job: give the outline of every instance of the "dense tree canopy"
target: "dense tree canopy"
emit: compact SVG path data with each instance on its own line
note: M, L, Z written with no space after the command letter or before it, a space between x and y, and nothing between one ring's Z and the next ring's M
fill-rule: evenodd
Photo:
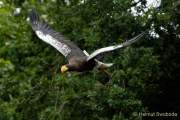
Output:
M71 119L84 120L138 120L143 118L135 113L144 112L174 112L178 113L180 110L180 96L178 93L179 87L177 83L178 82L180 67L179 61L180 31L180 2L176 0L171 1L167 0L162 0L161 5L157 8L149 8L147 11L146 0L118 0L30 0L0 0L0 94L0 120L67 120ZM60 74L60 66L67 62L61 54L56 50L36 37L29 24L28 18L28 14L31 9L35 9L41 14L41 18L48 23L56 30L62 33L77 44L81 48L91 52L98 48L121 43L147 29L151 32L138 42L131 46L124 49L118 50L106 55L102 59L106 62L113 62L115 65L108 70L112 76L111 81L107 82L105 75L96 70L83 74L73 73L69 76L64 76ZM138 14L136 15L131 11L134 6Z

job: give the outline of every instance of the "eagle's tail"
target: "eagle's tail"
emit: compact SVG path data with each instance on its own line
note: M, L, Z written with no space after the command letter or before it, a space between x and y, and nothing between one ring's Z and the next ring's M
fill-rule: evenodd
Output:
M97 63L96 68L97 66L97 68L102 70L103 69L109 68L109 67L113 66L113 63L104 63L95 59L95 60Z

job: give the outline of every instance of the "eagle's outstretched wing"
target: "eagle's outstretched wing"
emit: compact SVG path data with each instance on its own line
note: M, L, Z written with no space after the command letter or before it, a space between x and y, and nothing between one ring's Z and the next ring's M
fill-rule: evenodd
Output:
M101 48L97 50L96 50L91 54L88 56L87 61L88 61L95 58L96 57L102 53L109 52L120 48L128 46L140 39L147 31L146 31L142 33L129 40L128 40L125 42L121 44L107 47Z
M69 40L68 40L61 34L57 32L52 29L45 23L41 21L36 11L32 10L29 15L30 19L31 25L36 34L40 39L49 44L55 48L61 53L69 60L70 58L74 56L78 57L82 57L86 56L81 49Z

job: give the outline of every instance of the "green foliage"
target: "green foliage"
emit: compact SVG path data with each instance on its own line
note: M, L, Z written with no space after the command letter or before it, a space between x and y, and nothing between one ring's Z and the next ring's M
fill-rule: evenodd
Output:
M0 120L68 120L70 119L77 120L139 120L143 117L135 115L136 112L155 111L161 110L166 107L162 107L165 96L170 95L172 105L165 101L167 108L165 112L170 111L177 112L180 108L178 107L179 96L174 97L172 93L176 93L178 87L175 79L178 75L177 71L179 70L178 58L179 34L179 5L175 6L166 0L162 2L162 8L156 9L151 9L142 16L133 16L130 9L133 5L131 0L84 0L84 4L78 0L71 0L68 6L65 1L59 0L46 1L41 0L37 1L33 0L25 1L21 1L1 0L3 4L0 4L0 13L1 17L0 22ZM125 39L129 39L153 25L152 29L159 34L160 38L154 38L148 35L140 41L129 47L106 55L104 61L115 63L113 67L108 70L112 76L112 80L106 83L107 79L105 75L97 70L82 74L78 73L72 73L64 76L60 74L59 66L67 62L61 54L57 50L38 39L32 30L27 19L29 10L34 8L40 13L42 18L47 22L56 30L62 33L77 44L80 47L90 52L100 47L121 43ZM21 12L15 15L14 12L17 7L21 7ZM145 7L145 2L142 1L140 11ZM165 28L165 31L161 30L161 27ZM155 106L158 105L159 109Z

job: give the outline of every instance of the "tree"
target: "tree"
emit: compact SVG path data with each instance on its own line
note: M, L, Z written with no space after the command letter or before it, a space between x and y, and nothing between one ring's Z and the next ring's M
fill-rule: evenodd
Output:
M178 54L177 47L174 48L179 42L178 34L179 26L176 31L173 27L178 25L178 6L171 9L171 2L161 2L165 7L159 8L159 11L152 9L140 16L134 16L130 10L131 7L136 5L134 2L126 0L99 0L69 1L69 5L66 1L55 0L51 1L38 1L30 0L28 1L2 1L4 5L0 6L0 12L1 16L0 23L0 103L0 119L8 120L9 119L28 119L32 120L45 119L50 120L61 119L65 120L72 119L105 119L122 120L126 119L131 120L139 120L143 116L137 116L135 112L142 112L154 110L159 110L154 106L158 104L162 110L166 109L160 104L169 89L164 89L168 86L164 83L171 85L176 85L175 83L169 84L168 80L174 80L177 75L174 71L178 69L178 58L170 59L174 56ZM104 61L111 61L116 64L108 70L112 75L112 79L109 83L105 84L106 78L96 70L90 72L85 74L72 73L70 77L66 76L62 76L59 72L59 66L66 62L62 55L55 50L54 48L39 40L31 29L27 20L28 13L33 7L41 14L41 18L47 22L56 30L61 32L70 39L76 43L83 49L87 49L89 53L97 48L119 43L140 33L153 24L155 32L159 34L160 38L154 38L148 35L136 44L122 50L113 52L112 55L108 54L104 57ZM140 13L145 7L145 1L140 1L141 5L138 8ZM179 110L179 108L169 104L168 110ZM21 12L17 14L13 14L16 8L21 8ZM152 101L149 103L150 95L154 95ZM168 32L161 30L162 25ZM167 38L171 38L175 41L173 43ZM168 71L162 66L167 65ZM153 17L148 18L148 14ZM170 63L166 64L167 59ZM172 101L177 105L179 103ZM160 95L162 91L164 95ZM180 99L177 96L177 101Z

